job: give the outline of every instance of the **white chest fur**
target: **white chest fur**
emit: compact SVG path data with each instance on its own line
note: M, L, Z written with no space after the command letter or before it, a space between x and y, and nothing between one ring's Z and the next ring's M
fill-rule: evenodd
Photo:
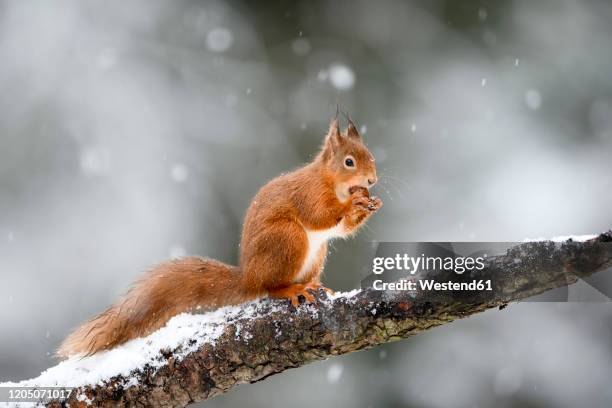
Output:
M308 239L308 248L306 257L302 266L295 280L296 282L300 282L311 270L317 260L320 248L329 240L337 237L341 237L345 235L345 230L342 222L341 222L332 228L324 230L313 230L305 229Z

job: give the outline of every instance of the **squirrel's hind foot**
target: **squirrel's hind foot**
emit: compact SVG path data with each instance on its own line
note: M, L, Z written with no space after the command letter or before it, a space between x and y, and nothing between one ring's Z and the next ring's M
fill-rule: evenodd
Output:
M285 287L269 291L268 296L275 299L289 299L294 307L298 307L300 303L299 298L300 296L304 297L306 303L311 303L315 301L315 297L309 292L307 285L301 284L292 284L292 285Z
M306 289L309 290L316 292L320 289L324 290L326 292L330 295L334 295L336 293L331 289L327 287L326 287L319 282L311 282L307 284L306 285Z

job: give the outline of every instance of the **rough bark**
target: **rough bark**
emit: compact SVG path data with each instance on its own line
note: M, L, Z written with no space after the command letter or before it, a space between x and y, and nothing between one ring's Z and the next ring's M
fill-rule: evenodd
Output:
M125 378L115 377L103 384L75 389L67 401L47 404L50 406L86 406L82 400L85 395L96 406L118 406L177 407L204 400L227 392L237 385L259 381L271 375L336 355L344 354L412 336L422 331L492 308L503 308L507 303L517 301L557 288L569 285L596 272L612 268L612 230L590 241L556 243L548 241L524 243L511 248L505 255L488 259L485 269L471 274L470 278L495 280L495 295L479 293L457 298L422 299L419 295L413 297L407 292L399 292L392 295L372 290L364 290L351 297L322 301L315 305L295 309L282 302L263 301L261 317L243 319L227 326L223 335L214 344L207 344L179 360L175 358L177 350L163 351L163 357L168 360L166 365L156 370L146 368L133 374L138 382L128 387ZM318 298L327 297L322 292ZM246 337L239 333L250 333Z

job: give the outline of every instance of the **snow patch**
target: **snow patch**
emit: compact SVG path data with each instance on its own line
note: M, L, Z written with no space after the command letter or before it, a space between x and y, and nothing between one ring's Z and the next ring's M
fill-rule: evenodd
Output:
M584 242L595 238L599 235L563 235L565 236L560 236L549 238L542 238L544 237L536 238L526 238L521 242L535 242L544 241L561 242L565 242L569 240L576 242Z
M353 297L362 291L361 289L355 289L348 292L336 292L333 294L328 294L328 298L331 300L335 300L341 298L351 298Z
M81 394L77 396L77 400L81 402L85 402L88 406L93 404L93 400L89 399L86 394Z
M205 344L214 344L224 332L227 327L233 325L236 330L235 335L247 341L252 338L252 334L245 330L243 323L275 312L288 310L286 304L271 302L265 299L256 300L235 306L229 306L201 314L182 313L172 318L164 327L144 338L135 339L113 349L87 357L74 356L42 372L38 377L21 381L0 383L0 387L59 387L72 388L90 385L103 385L105 381L117 376L123 377L126 388L138 382L137 372L147 367L155 370L167 364L167 358L163 355L170 351L177 362L189 354L199 349ZM328 305L337 299L350 299L361 292L361 288L350 291L327 296ZM321 311L313 304L299 306L297 313L318 313ZM341 371L336 369L331 376L333 380L340 377ZM277 327L276 336L281 336L281 329ZM28 403L19 403L20 407L29 406Z
M570 240L572 240L578 242L582 242L597 238L598 235L588 234L586 235L573 235L559 236L551 238L552 241L557 242L564 242Z
M141 369L147 365L153 368L158 368L168 363L160 351L174 351L173 356L178 362L188 354L198 349L204 344L213 344L230 324L240 325L238 319L248 319L275 311L274 307L260 308L264 305L269 306L269 303L254 301L242 305L225 307L202 314L180 314L174 317L162 328L147 337L132 340L114 349L87 357L74 356L44 371L36 378L15 382L0 383L0 387L64 387L68 388L99 384L115 376L121 375L129 382L136 379L130 377L135 370Z

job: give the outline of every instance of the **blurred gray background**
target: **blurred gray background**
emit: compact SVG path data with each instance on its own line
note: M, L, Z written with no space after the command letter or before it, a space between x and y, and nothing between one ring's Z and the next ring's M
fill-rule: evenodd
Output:
M173 256L197 253L236 263L242 216L255 191L275 175L301 165L315 155L337 102L354 117L377 160L381 181L375 188L386 204L355 240L334 243L324 282L337 290L359 287L363 255L370 241L522 240L527 237L596 233L612 227L612 3L603 1L335 1L215 2L142 0L128 1L0 1L0 380L29 379L54 362L52 351L73 326L110 304L146 267ZM205 403L210 407L315 407L612 407L612 307L610 303L521 303L442 327L409 340L293 370Z

